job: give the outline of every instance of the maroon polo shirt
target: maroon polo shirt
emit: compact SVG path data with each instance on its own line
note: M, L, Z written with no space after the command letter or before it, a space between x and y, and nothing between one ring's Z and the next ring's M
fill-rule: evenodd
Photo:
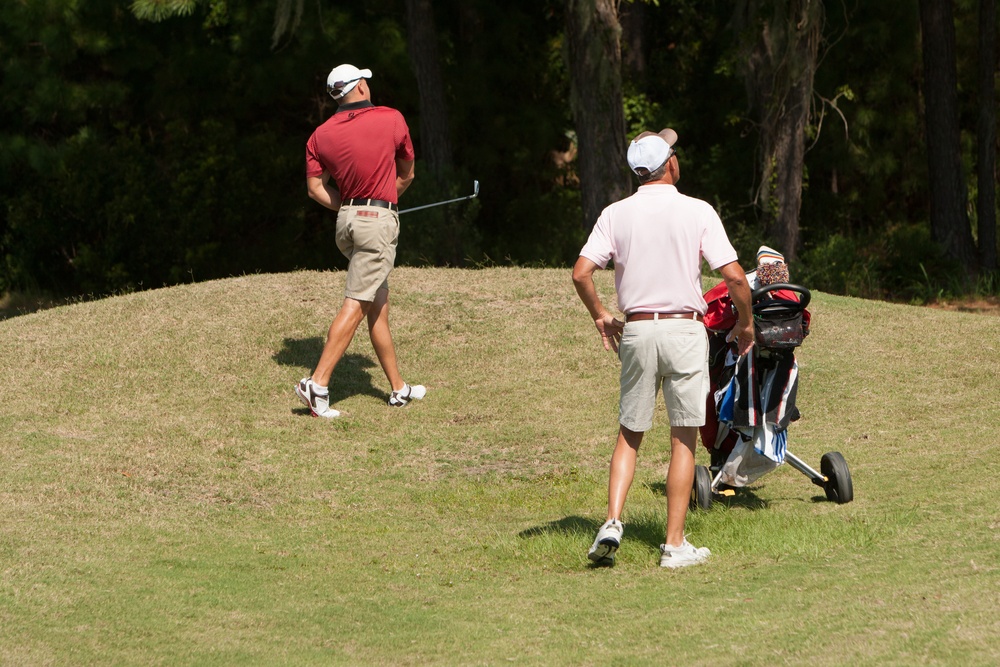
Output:
M306 177L319 177L325 172L329 172L337 185L343 199L358 198L378 199L398 203L395 160L413 160L415 155L408 127L401 113L389 107L374 106L368 100L341 106L336 113L315 131L307 142L306 153Z

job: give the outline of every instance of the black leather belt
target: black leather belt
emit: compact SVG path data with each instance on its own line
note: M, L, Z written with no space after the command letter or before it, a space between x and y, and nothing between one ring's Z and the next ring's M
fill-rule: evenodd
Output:
M371 206L383 208L386 208L392 211L398 212L398 204L383 200L375 199L352 198L343 201L341 204L351 206Z
M703 316L697 312L691 311L683 312L671 312L649 313L645 312L631 313L626 315L626 322L661 319L687 319L703 321Z

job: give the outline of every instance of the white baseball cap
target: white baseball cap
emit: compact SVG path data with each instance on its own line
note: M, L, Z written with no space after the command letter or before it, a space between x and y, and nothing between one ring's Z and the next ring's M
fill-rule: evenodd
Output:
M627 160L630 167L638 175L642 169L646 173L655 171L664 165L670 157L672 153L671 145L659 134L649 134L629 143L627 154Z
M334 68L330 73L327 80L327 91L335 100L339 100L355 88L358 82L363 78L368 79L372 77L372 73L370 69L361 69L349 64L341 64Z

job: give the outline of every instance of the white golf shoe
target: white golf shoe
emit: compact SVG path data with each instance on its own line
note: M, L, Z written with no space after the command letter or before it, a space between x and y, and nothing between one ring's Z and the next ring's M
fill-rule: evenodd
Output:
M602 525L588 553L588 559L595 563L601 563L603 562L613 564L616 552L619 548L624 528L622 523L615 519L611 519Z
M295 391L298 396L305 406L309 408L313 417L334 418L340 417L340 412L330 407L329 402L329 393L327 388L321 388L310 378L303 378L296 386Z
M660 545L661 558L660 559L660 566L670 568L679 568L706 562L711 554L710 550L704 547L700 548L696 548L685 539L680 547L675 547L664 544Z
M404 387L398 391L393 391L388 401L388 405L394 407L402 407L406 405L412 400L419 400L425 397L426 393L426 388L422 385L414 385L404 384Z

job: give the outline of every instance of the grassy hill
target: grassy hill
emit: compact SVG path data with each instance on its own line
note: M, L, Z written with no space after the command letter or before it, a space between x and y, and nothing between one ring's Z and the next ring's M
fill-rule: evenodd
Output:
M616 568L589 568L585 552L604 517L608 460L616 429L618 359L604 351L565 270L400 269L394 272L392 324L405 378L428 386L428 398L399 411L386 407L388 387L362 329L333 377L332 396L345 418L332 422L310 418L291 390L311 370L342 296L344 273L257 275L133 294L53 309L0 322L0 458L0 664L650 664L995 664L1000 661L1000 504L998 500L1000 335L996 318L815 294L813 332L799 352L801 420L789 430L789 449L816 467L823 452L841 451L852 468L856 500L846 506L829 503L805 477L784 465L732 500L688 517L691 540L714 550L710 564L673 572L657 567L665 517L664 482L670 435L663 407L644 443L625 517L626 533ZM599 274L601 293L612 294L611 275Z

